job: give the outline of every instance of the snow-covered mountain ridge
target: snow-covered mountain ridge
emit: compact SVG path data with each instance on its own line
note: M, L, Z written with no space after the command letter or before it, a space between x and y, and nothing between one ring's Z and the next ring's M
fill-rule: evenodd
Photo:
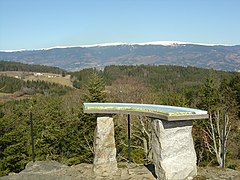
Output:
M59 67L70 71L74 71L85 68L90 68L94 67L102 69L106 66L113 65L138 65L142 64L157 65L168 65L191 66L206 68L211 68L219 70L236 71L240 71L240 45L231 46L216 44L210 44L196 43L173 41L157 41L155 42L133 43L124 43L120 42L90 45L68 46L60 46L35 50L26 50L6 52L0 52L0 60L3 60L19 62L30 64L39 64Z
M151 41L153 42L148 42L132 43L120 42L106 43L96 44L84 45L66 46L63 45L46 48L34 49L28 49L10 50L0 50L0 52L17 52L26 51L43 50L58 49L80 47L84 48L97 47L117 46L123 45L127 45L131 46L136 45L154 45L169 46L186 45L192 45L209 46L233 46L235 45L221 44L214 44L200 43L190 42L172 41Z

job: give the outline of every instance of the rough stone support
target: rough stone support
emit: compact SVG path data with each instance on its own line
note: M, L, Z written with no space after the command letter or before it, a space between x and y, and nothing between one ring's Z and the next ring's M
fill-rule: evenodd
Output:
M158 179L174 180L189 179L197 175L196 156L194 145L192 137L192 121L167 121L156 119L152 120L152 143L153 161L155 166L155 170L158 177Z
M113 118L109 117L98 117L97 120L97 126L95 130L94 145L94 154L95 152L93 167L94 173L98 175L106 175L111 174L117 171L116 151L114 133L114 127Z

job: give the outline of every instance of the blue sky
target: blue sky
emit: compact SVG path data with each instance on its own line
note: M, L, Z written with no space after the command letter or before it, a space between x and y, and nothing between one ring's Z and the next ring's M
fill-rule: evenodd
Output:
M0 50L31 49L46 48L61 45L65 45L69 46L116 42L138 42L161 41L180 41L221 44L240 44L240 9L240 0L37 0L0 0Z

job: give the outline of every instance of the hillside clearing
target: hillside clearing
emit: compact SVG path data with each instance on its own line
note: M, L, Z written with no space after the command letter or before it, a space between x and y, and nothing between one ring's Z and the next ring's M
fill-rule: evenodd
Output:
M30 81L37 81L37 80L60 84L60 85L72 87L72 84L70 75L66 75L64 78L61 74L45 73L32 72L18 71L0 71L0 75L3 75L16 78L19 79L21 79L25 81L29 80Z

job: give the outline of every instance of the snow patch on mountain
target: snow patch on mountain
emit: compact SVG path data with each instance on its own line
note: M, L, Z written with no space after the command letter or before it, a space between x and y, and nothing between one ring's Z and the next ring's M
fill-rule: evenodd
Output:
M0 52L17 52L26 51L30 51L26 49L20 49L18 50L0 50Z

